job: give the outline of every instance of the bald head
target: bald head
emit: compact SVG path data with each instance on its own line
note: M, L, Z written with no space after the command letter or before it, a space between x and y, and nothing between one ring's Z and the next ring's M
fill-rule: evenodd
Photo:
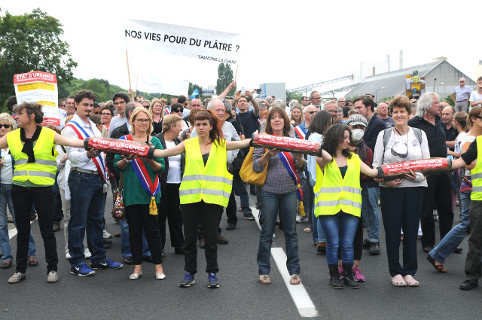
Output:
M191 110L193 110L198 109L202 107L202 104L200 100L198 99L193 99L191 102Z
M210 109L214 111L217 116L221 119L224 119L226 114L226 108L224 104L221 100L217 99L212 99L209 103L207 109Z
M448 106L442 109L442 119L443 123L449 126L452 124L453 116L454 112L452 106Z

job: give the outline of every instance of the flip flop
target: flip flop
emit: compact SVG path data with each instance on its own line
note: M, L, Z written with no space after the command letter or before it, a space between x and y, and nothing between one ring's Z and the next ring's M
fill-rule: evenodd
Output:
M407 275L403 277L403 278L409 287L418 287L420 285L419 281L415 280L412 275Z
M270 275L260 275L259 282L264 285L270 285L271 283L269 276Z
M291 274L290 284L293 285L299 285L301 282L301 280L298 274L293 274L292 276Z
M429 254L428 256L427 254L427 259L438 272L442 273L446 273L447 271L447 269L441 263L437 265L435 262L437 261Z
M394 276L391 281L393 286L400 287L406 287L407 285L407 283L404 279L399 273L398 275Z

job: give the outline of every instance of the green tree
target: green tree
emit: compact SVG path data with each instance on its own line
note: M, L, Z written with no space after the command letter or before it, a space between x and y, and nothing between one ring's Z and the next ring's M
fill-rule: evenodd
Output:
M189 96L194 92L197 87L199 93L199 97L202 97L203 94L202 87L196 84L194 84L190 82L189 81L188 94Z
M295 99L301 102L301 97L302 99L303 94L298 92L286 91L286 101L288 104L291 100Z
M72 58L69 51L69 46L66 42L61 40L60 37L63 33L63 27L59 20L38 9L34 9L31 13L25 13L24 15L14 16L7 11L0 18L0 101L4 101L9 96L14 94L13 78L13 74L24 73L31 71L42 71L56 74L59 85L69 83L73 78L73 69L78 65Z
M218 67L218 77L216 87L216 92L218 95L222 93L229 85L233 80L233 72L229 64L220 63ZM228 93L228 95L234 95L235 92L235 88Z

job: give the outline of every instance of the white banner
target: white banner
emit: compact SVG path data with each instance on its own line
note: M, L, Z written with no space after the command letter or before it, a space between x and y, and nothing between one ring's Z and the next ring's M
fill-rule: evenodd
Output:
M126 20L124 24L123 33L126 44L126 49L141 48L151 53L164 54L194 58L203 61L210 61L218 63L228 63L234 65L238 63L240 53L242 49L240 36L236 34L169 24L144 21L140 20Z
M44 114L44 121L41 125L51 124L54 126L59 126L60 124L58 105L57 104L58 98L57 79L55 74L38 71L33 71L28 73L14 75L14 84L17 101L18 104L25 102L30 102L35 101L42 105L42 110Z

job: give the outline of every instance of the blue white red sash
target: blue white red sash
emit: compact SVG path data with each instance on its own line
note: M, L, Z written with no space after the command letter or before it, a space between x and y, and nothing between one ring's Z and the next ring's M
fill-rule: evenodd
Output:
M295 133L297 134L299 138L304 139L306 138L306 129L302 127L300 126L302 125L299 125L294 128Z
M92 159L92 160L97 168L98 172L98 173L104 181L108 181L108 176L107 172L103 153L102 153L98 156ZM65 125L72 128L76 134L77 134L78 138L83 140L88 137L91 137L87 131L80 125L75 121L71 120Z
M168 107L164 108L164 115L168 115L171 114L170 108L166 108Z
M158 174L156 174L154 181L152 181L144 163L140 160L136 158L136 159L132 160L131 164L133 169L139 180L142 186L146 192L151 198L156 196L160 191L160 184ZM125 140L133 141L131 134L119 138Z
M279 152L278 155L281 161L292 178L297 188L297 192L298 200L302 201L303 197L303 193L300 184L300 180L295 167L295 162L293 156L288 152Z

